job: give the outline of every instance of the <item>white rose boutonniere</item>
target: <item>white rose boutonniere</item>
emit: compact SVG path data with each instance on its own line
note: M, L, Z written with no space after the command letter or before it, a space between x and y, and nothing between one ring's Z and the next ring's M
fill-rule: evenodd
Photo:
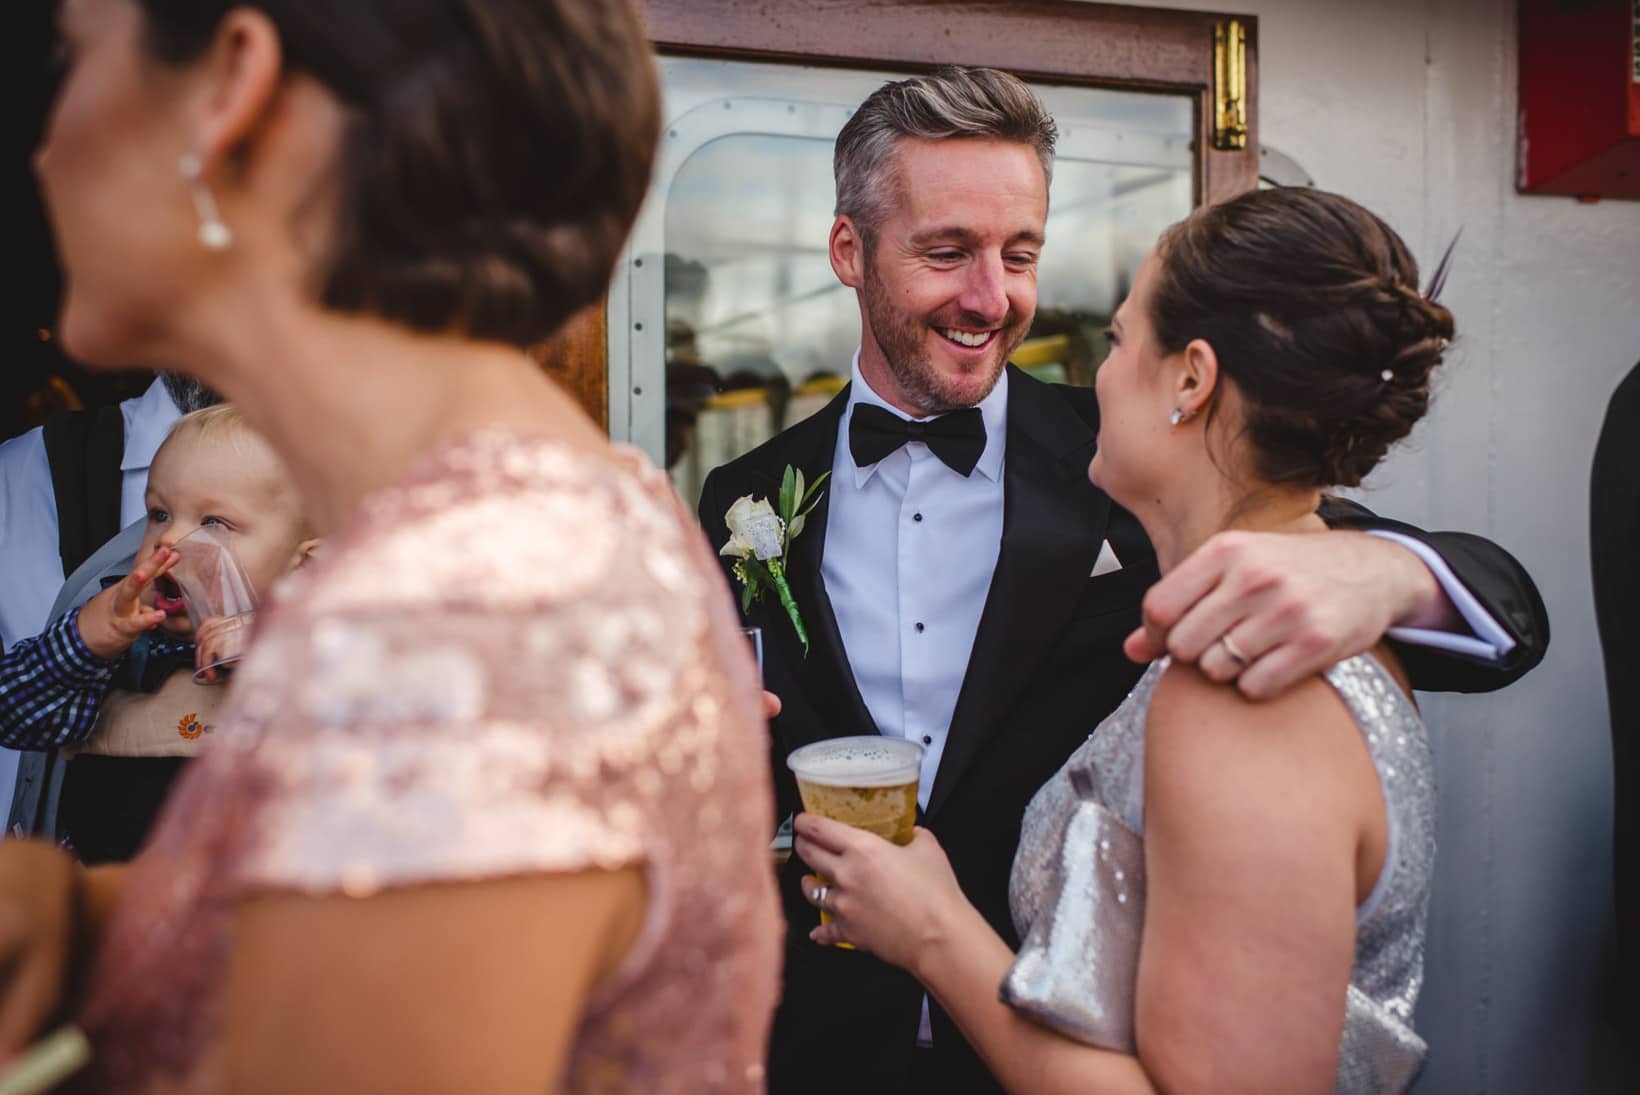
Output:
M749 494L734 501L724 518L731 537L719 554L734 558L733 572L742 585L741 606L743 614L772 590L787 614L806 654L810 644L801 615L786 578L785 561L790 545L802 531L807 515L819 501L818 491L829 471L807 485L803 473L786 466L778 499L778 510L766 498L754 500Z

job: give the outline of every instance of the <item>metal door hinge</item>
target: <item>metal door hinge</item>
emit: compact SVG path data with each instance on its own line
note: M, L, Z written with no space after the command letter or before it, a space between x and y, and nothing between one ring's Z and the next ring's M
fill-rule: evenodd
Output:
M1222 150L1246 149L1248 140L1246 50L1245 28L1239 20L1231 19L1214 24L1214 118L1212 140L1214 148Z

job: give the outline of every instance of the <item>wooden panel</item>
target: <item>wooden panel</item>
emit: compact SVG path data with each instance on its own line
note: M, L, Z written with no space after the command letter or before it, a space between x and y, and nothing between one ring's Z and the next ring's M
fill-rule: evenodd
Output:
M879 63L900 67L948 64L984 64L1024 73L1129 84L1186 85L1202 82L1211 68L1211 37L1203 48L1198 31L1213 17L1164 9L1140 9L1067 0L902 0L797 0L787 3L764 0L645 0L650 36L657 45L848 63L863 68Z
M592 419L608 432L607 316L605 302L601 298L598 303L573 316L555 336L531 349L531 356L578 401Z

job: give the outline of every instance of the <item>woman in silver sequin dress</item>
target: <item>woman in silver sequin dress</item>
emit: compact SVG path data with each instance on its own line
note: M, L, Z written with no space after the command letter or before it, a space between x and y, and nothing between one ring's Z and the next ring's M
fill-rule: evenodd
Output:
M813 934L818 943L851 942L915 973L1012 1091L1402 1091L1416 1074L1426 1049L1410 1025L1421 978L1423 931L1434 848L1431 753L1398 662L1383 644L1262 704L1245 700L1230 682L1268 644L1256 630L1231 617L1198 665L1155 662L1128 698L1035 797L1025 816L1010 891L1021 947L1016 955L963 898L941 849L925 830L905 849L814 815L797 819L798 853L827 879L808 882L808 895L835 918ZM1111 352L1097 375L1102 434L1089 476L1144 523L1165 573L1222 529L1319 533L1316 505L1327 487L1357 484L1425 412L1431 375L1454 331L1450 313L1434 300L1443 270L1424 293L1405 243L1378 218L1340 196L1306 190L1259 191L1198 212L1163 235L1114 319Z

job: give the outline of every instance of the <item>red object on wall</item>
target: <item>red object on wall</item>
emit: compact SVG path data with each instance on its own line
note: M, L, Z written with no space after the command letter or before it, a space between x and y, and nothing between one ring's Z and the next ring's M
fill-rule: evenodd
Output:
M1640 0L1519 0L1519 118L1517 188L1520 192L1568 195L1584 198L1640 198Z

